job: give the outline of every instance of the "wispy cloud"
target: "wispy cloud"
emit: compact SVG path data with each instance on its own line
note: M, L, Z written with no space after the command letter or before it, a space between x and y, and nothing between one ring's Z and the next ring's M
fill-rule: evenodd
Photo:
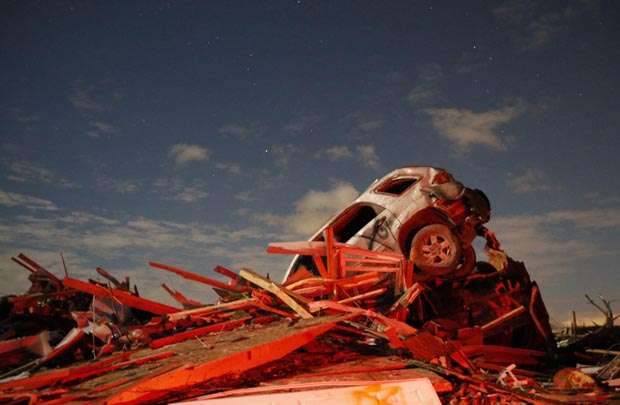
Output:
M213 154L210 150L204 147L198 145L194 145L181 143L175 145L170 148L169 153L173 160L176 165L181 166L191 162L195 162L207 160Z
M100 120L95 121L90 121L91 129L87 131L87 135L92 138L96 139L101 138L109 138L120 133L119 128L113 125Z
M103 80L93 83L88 83L83 80L77 80L73 82L69 100L76 109L86 112L99 113L112 109L123 99L123 95L119 88L118 84L112 80Z
M97 181L97 186L104 190L108 190L113 191L120 194L132 194L138 192L140 189L140 182L136 180L130 179L121 179L113 178L109 176L103 174L98 176Z
M298 146L291 144L275 144L266 148L266 152L270 155L272 160L278 168L282 169L286 169L288 165L291 160L295 156L300 152L300 148Z
M4 163L7 168L6 178L12 181L26 183L39 183L51 184L65 188L77 188L80 186L75 183L46 168L40 167L27 161L8 161Z
M431 122L440 135L450 141L458 152L467 152L475 145L482 145L497 150L507 150L506 137L502 135L500 127L512 121L523 113L523 108L512 106L483 112L476 112L463 108L434 108L425 110L431 118Z
M380 161L373 144L362 144L364 145L359 145L352 149L344 145L337 145L320 150L315 155L316 158L325 158L330 161L334 162L347 160L350 159L355 159L364 166L377 171L380 167Z
M214 165L216 169L231 174L235 175L239 175L243 172L242 171L240 166L234 163L226 162L216 162Z
M363 140L367 140L375 133L385 127L386 123L386 119L372 103L369 104L359 109L349 112L339 119L343 126L348 127L346 135L348 139Z
M239 192L233 196L235 199L240 201L246 203L252 202L257 200L252 191L248 190L244 190L244 191Z
M379 159L375 149L374 145L366 144L368 145L362 145L355 147L358 154L359 160L363 165L370 168L374 170L378 170L380 166Z
M28 195L4 191L0 189L0 205L11 207L17 207L32 210L54 211L59 208L51 201Z
M18 107L14 107L3 111L1 115L2 117L16 122L24 125L28 128L32 128L32 125L39 121L39 116L26 112L22 108Z
M336 145L331 147L321 150L316 153L316 157L320 158L321 157L325 157L329 160L333 162L348 159L354 157L349 147L342 145Z
M618 255L617 250L607 242L579 234L591 230L614 230L620 228L620 209L603 209L593 208L584 210L558 210L536 215L527 214L495 217L491 221L490 226L498 235L504 249L512 256L519 260L524 260L530 269L534 269L536 276L546 278L556 274L579 269L577 261L608 255Z
M283 127L284 131L289 133L295 135L314 132L318 124L322 121L322 117L317 114L313 114L309 113L300 115L291 120Z
M443 68L438 63L431 63L422 66L419 70L415 87L411 90L407 96L407 100L412 107L416 109L421 108L427 108L434 105L440 99L441 95L438 85L444 76Z
M571 224L578 229L607 229L620 228L620 209L616 208L593 208L585 210L558 210L548 213L545 218L545 222L550 223L567 223Z
M242 141L247 139L254 131L254 129L252 126L235 123L229 123L224 125L219 128L218 133L226 137L232 137Z
M186 203L195 203L206 198L209 194L206 190L206 186L201 180L194 180L189 183L183 180L176 178L159 178L153 183L158 195L162 196L165 199L179 201Z
M285 215L281 215L266 213L253 214L253 219L265 226L274 227L289 233L290 237L301 237L306 238L312 235L316 231L332 216L345 207L358 197L359 192L352 184L345 182L337 182L329 189L325 191L310 190L294 203L295 209L291 214Z
M361 122L358 124L358 128L362 131L366 132L370 132L375 131L382 128L385 124L385 121L381 119L377 119L375 120L370 120Z
M264 254L267 241L275 239L275 235L253 226L235 228L225 225L213 225L201 223L186 223L154 219L140 216L104 216L87 212L63 212L57 211L54 216L36 215L20 215L13 218L0 218L0 257L7 261L0 264L0 294L17 293L26 286L25 277L15 277L21 272L4 272L9 256L23 251L52 269L58 267L58 252L64 251L72 275L78 277L96 277L93 268L100 265L110 270L117 268L122 276L129 275L139 286L145 296L165 300L166 296L158 286L161 281L178 285L181 281L168 275L150 270L145 266L147 260L151 259L178 264L191 270L202 272L206 266L220 263L237 269L241 266L252 267L264 273L269 270L275 276L283 275L289 258ZM201 291L206 303L212 299L206 289L199 290L194 283L184 287L193 287L194 291Z
M548 177L542 170L535 168L528 168L517 174L511 174L507 181L507 186L510 190L512 192L516 194L522 194L540 191L549 190L550 186Z
M547 7L543 10L544 3L539 3L531 1L522 1L513 0L505 2L492 10L497 20L508 32L515 45L522 51L529 51L542 49L568 33L575 20L585 13L595 11L597 6L594 2L565 2L559 9L549 11Z

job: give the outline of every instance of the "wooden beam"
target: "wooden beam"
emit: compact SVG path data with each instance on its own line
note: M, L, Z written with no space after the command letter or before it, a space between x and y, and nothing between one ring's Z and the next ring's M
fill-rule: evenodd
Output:
M526 308L522 305L510 311L487 323L481 326L480 329L482 330L483 334L487 335L489 331L494 329L509 320L522 314L526 312Z
M330 278L335 279L340 279L338 272L337 266L336 253L334 243L334 235L332 227L327 227L324 232L324 236L326 247L327 269Z
M387 291L387 288L383 287L375 290L370 291L338 301L339 304L347 304L359 300L367 298L370 298L382 295Z
M237 319L214 324L189 330L185 331L169 336L168 336L151 341L149 345L152 349L157 349L172 344L181 342L210 333L226 331L242 326L247 320L251 319L251 317L245 317L243 318Z
M204 316L213 313L213 312L246 309L254 306L255 302L259 300L255 298L246 298L242 299L215 305L206 306L202 307L178 312L167 315L167 321L174 322L187 318L199 316Z
M222 289L236 292L240 292L247 291L247 288L239 287L234 287L227 284L211 278L194 273L188 271L177 267L165 264L154 262L149 262L149 265L153 268L168 271L176 274L186 279L199 282L210 286Z
M181 310L161 303L136 296L126 291L112 288L108 289L94 284L75 279L67 278L63 280L63 284L68 287L96 296L105 297L115 297L120 303L129 307L159 315L170 314Z
M240 272L239 275L243 278L256 285L270 292L276 296L297 313L301 318L306 319L314 318L313 316L288 294L284 288L260 275L248 269L243 268Z

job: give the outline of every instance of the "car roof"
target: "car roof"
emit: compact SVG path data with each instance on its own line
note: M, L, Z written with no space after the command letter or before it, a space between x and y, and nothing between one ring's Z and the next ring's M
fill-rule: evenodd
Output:
M395 177L404 176L425 176L431 173L435 172L447 172L445 169L437 167L429 166L423 166L409 165L411 166L406 166L395 169L385 175L377 180L382 180Z

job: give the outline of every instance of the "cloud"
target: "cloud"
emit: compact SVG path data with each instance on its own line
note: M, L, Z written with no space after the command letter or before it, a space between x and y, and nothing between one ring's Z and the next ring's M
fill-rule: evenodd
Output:
M443 68L438 63L431 63L423 65L419 69L415 87L411 90L407 96L407 100L412 107L417 108L426 108L432 106L440 99L441 93L438 87L439 82L443 79L444 75Z
M544 191L550 189L548 177L541 169L529 168L516 175L511 175L507 182L508 189L516 194L523 194L538 191Z
M131 180L119 180L121 181L116 181L113 186L115 191L121 194L129 194L137 192L139 189L139 187L137 183Z
M544 48L565 35L569 32L574 21L584 13L596 11L598 6L593 2L573 2L553 11L541 10L544 3L538 3L530 1L521 1L511 0L504 3L492 10L496 19L507 31L514 44L522 51L532 51Z
M201 181L195 180L188 184L186 181L175 178L158 178L153 184L156 189L158 189L157 194L168 200L180 201L186 203L195 203L206 198L209 194L206 190L206 185Z
M184 223L137 216L105 216L90 212L63 212L58 209L53 216L37 211L39 215L19 215L12 218L0 218L0 256L3 261L0 273L0 295L22 292L28 284L24 277L14 276L22 273L17 269L10 272L4 271L5 265L12 266L9 257L22 251L60 275L58 253L63 251L72 276L83 278L97 278L94 268L99 265L121 277L128 274L138 285L142 294L155 299L169 300L158 285L163 281L173 286L183 284L182 280L168 274L149 270L145 261L154 260L175 264L202 273L206 267L221 264L237 269L241 266L251 267L263 273L270 271L272 275L283 275L290 257L266 255L264 251L267 242L276 239L276 235L254 226L234 227L224 224L217 225L193 222ZM180 289L185 292L195 291L204 303L214 299L210 290L191 282Z
M117 179L104 175L100 175L97 179L97 185L101 188L105 190L110 190L120 194L132 194L138 192L140 188L140 184L137 180L124 179Z
M358 127L359 129L365 132L371 132L381 128L385 125L385 121L380 119L376 120L372 120L358 123Z
M352 184L345 182L337 182L328 191L322 191L310 190L294 203L295 209L290 215L283 215L268 213L256 213L251 215L253 219L264 226L271 227L275 227L291 234L286 236L307 238L319 229L329 218L348 205L359 196L359 192Z
M300 152L300 148L292 144L275 144L277 145L272 145L265 150L272 156L272 160L278 168L282 169L286 169L290 161L293 156Z
M231 123L222 126L217 132L225 136L230 136L236 138L240 140L245 140L249 136L252 131L250 127L235 123Z
M246 190L244 191L238 192L238 193L234 195L234 198L245 203L256 201L257 199L250 190Z
M51 201L32 196L0 190L0 205L11 207L17 207L32 210L54 211L59 208Z
M459 152L468 152L473 145L483 145L496 150L506 150L507 146L504 138L496 129L512 121L523 113L523 108L510 106L499 109L479 113L468 109L450 108L437 108L427 109L426 112L430 115L433 126L438 130L439 134L449 140Z
M315 157L321 157L325 156L329 160L333 162L338 161L344 160L352 157L353 155L351 151L347 146L341 145L336 145L323 150L318 151Z
M233 163L221 162L216 162L215 164L215 168L221 171L227 172L234 175L239 175L243 172L242 171L239 165Z
M111 109L115 106L122 100L123 96L122 92L120 91L116 82L112 80L107 79L90 84L82 80L77 80L73 82L71 93L69 96L69 100L76 109L86 112L93 113L100 113Z
M386 119L379 113L377 108L373 108L373 103L371 103L362 108L349 112L339 119L343 126L349 127L345 137L359 143L359 140L369 139L373 133L383 128L386 124Z
M429 88L425 86L416 86L411 90L407 96L407 100L412 107L427 107L434 104L434 102L438 99L440 94L439 90L433 88Z
M610 255L617 255L617 250L606 241L604 236L599 240L587 232L593 230L601 231L605 230L612 231L620 228L620 209L605 209L593 208L584 210L556 210L540 214L528 214L493 217L489 227L495 231L508 254L519 260L524 260L530 269L539 277L547 279L555 275L579 268L578 261L593 258Z
M91 121L90 124L92 128L86 132L88 136L94 139L103 138L109 138L114 135L119 134L120 132L119 128L111 124L101 121Z
M342 182L336 184L330 189L326 191L319 191L311 190L295 203L295 212L289 219L288 225L294 233L310 236L332 216L345 207L358 197L359 192L351 183Z
M79 185L63 177L48 169L40 167L26 161L12 161L10 162L4 162L8 170L6 177L9 180L22 183L40 183L51 184L65 188L79 188Z
M25 112L22 108L18 107L15 107L2 111L2 116L21 124L25 125L25 128L32 129L32 125L39 121L39 117L33 114Z
M305 133L312 133L318 124L321 122L322 118L320 115L314 114L305 114L299 116L295 118L290 121L283 127L284 131L294 135Z
M367 145L359 145L356 149L358 156L358 160L365 166L375 170L379 169L379 159L374 146L369 144Z
M380 167L379 158L376 152L374 145L370 144L363 145L359 145L353 150L347 146L343 145L337 145L318 151L315 155L316 158L322 158L324 157L328 160L333 162L342 161L354 158L364 166L376 170Z
M212 155L211 151L206 148L202 147L198 145L191 145L183 143L179 143L171 147L169 154L173 159L176 165L184 165L190 162L193 162L206 160Z
M586 210L557 210L547 214L546 221L550 223L569 223L578 229L593 229L597 230L619 228L620 226L620 209L614 208L594 208Z

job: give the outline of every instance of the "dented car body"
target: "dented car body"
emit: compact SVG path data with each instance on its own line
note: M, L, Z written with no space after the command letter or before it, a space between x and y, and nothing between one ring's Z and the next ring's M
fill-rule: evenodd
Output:
M475 263L475 254L471 244L476 235L489 236L491 249L499 246L483 225L490 218L490 204L482 191L469 189L460 183L446 170L433 167L410 166L394 170L380 179L376 180L352 203L325 223L309 240L322 242L325 229L333 228L335 241L374 251L387 251L401 253L406 257L415 259L417 271L435 276L457 271L463 274L471 272ZM301 267L313 270L312 262L306 257L299 256L294 258L286 274L285 279Z

